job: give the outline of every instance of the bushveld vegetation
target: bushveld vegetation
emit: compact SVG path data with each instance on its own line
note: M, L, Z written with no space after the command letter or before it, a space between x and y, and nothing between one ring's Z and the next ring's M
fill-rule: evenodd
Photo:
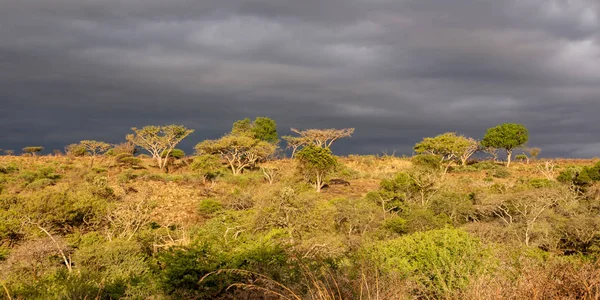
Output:
M199 142L192 157L175 146L192 131L182 126L147 126L126 137L127 142L115 145L89 140L67 146L65 154L41 155L42 146L28 147L22 157L9 150L0 159L0 298L9 299L449 299L598 299L600 295L600 160L537 159L541 149L525 147L529 132L520 124L506 124L490 129L480 141L454 133L443 133L416 143L414 157L397 157L390 155L335 156L329 148L336 139L350 137L355 129L293 130L297 135L282 137L295 158L282 156L274 120L266 118L240 120L223 138ZM496 162L499 149L518 154L512 164ZM489 153L492 159L472 159L475 152Z

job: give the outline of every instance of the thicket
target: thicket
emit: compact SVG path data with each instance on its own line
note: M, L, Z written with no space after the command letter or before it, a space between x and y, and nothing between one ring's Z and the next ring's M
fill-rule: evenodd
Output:
M157 157L136 156L134 144L121 144L90 161L90 155L0 157L0 294L7 299L522 299L595 299L600 296L600 162L587 160L515 161L509 170L499 162L460 159L460 152L439 152L438 142L466 139L453 133L427 141L427 151L408 159L388 155L335 157L326 145L337 138L351 135L351 130L301 131L300 141L306 142L311 134L323 134L321 146L298 146L295 159L277 159L262 150L276 148L274 124L261 119L239 122L225 138L197 146L198 154L192 158L175 148L159 157L168 161L160 167ZM230 160L241 162L232 171Z

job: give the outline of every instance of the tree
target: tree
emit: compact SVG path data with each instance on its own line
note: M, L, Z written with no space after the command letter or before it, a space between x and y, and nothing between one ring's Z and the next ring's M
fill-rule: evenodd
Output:
M39 152L43 151L44 147L38 146L30 146L22 149L24 152L29 154L32 156L36 156L36 153Z
M525 151L527 151L533 160L537 160L537 159L541 152L541 148L537 147L530 147L525 149Z
M89 152L91 156L91 161L90 166L92 168L95 157L99 154L101 154L105 152L110 149L110 144L104 142L92 140L84 140L79 143L81 147L85 148L86 152Z
M210 154L204 154L206 155L201 155L195 158L191 166L191 170L198 171L202 175L203 179L203 183L206 184L207 180L213 181L217 176L218 178L221 168L222 168L222 164L218 155Z
M232 171L233 175L239 175L245 168L253 166L258 162L267 158L275 152L276 146L270 143L244 135L237 135L229 134L217 140L206 140L194 146L199 155L212 154L219 154L222 158L226 159Z
M133 155L137 153L139 149L131 142L129 141L118 144L116 144L110 149L105 153L105 155L114 156L125 153L126 154Z
M65 147L65 153L70 156L81 157L81 156L85 156L87 154L87 150L84 145L78 144L70 144L66 146Z
M282 139L286 141L287 147L286 145L286 150L288 149L292 149L291 159L292 157L292 160L295 156L295 154L299 148L307 145L310 144L310 140L306 138L302 137L286 136L282 136Z
M431 154L440 156L442 162L445 161L451 162L457 159L460 160L462 165L465 166L468 160L479 148L478 142L474 139L457 134L453 132L448 132L432 138L428 137L423 139L420 143L417 143L414 147L415 152L419 154ZM446 167L446 171L450 165L449 163Z
M506 225L511 226L517 225L517 235L522 234L523 241L528 247L536 225L539 221L545 211L551 209L554 205L560 201L565 201L569 196L569 192L564 192L560 190L549 188L531 190L500 197L500 201L494 204L495 206L493 213L502 220Z
M334 129L335 128L327 129L314 129L300 130L292 128L291 127L291 131L300 135L300 137L305 139L311 143L319 147L326 148L330 148L333 142L340 138L349 137L355 132L355 128Z
M298 152L296 156L301 172L306 175L312 177L315 183L316 191L320 192L324 182L325 176L336 168L337 164L337 160L329 148L324 148L314 145L308 145Z
M523 145L529 140L529 134L527 128L521 124L506 123L489 129L488 129L481 143L482 147L488 148L488 147L505 149L507 153L507 167L509 167L511 161L512 153L514 149Z
M251 137L260 140L272 143L276 143L278 140L278 135L276 129L276 122L272 119L265 117L256 117L253 122L248 118L243 119L237 121L233 124L231 134L238 136L243 135Z
M14 155L14 150L4 150L5 155L10 156Z
M169 125L165 126L146 126L141 129L134 127L131 129L136 133L134 134L127 135L126 139L132 143L148 151L157 162L160 169L162 170L166 165L168 161L168 157L178 143L194 131L193 129L188 129L182 125ZM162 152L166 152L166 158L162 157Z

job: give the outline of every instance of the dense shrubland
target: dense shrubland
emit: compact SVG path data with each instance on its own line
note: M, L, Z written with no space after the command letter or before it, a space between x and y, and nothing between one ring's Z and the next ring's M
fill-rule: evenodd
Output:
M86 141L68 146L65 156L0 156L0 284L3 298L12 299L443 299L597 299L600 295L600 162L596 160L536 160L537 155L515 161L509 169L500 162L470 160L474 147L484 149L473 139L450 133L423 140L414 147L419 154L412 158L388 156L334 156L328 148L335 139L349 136L354 130L295 130L300 136L285 138L296 142L295 159L276 158L278 143L274 122L266 118L239 120L224 138L198 143L194 157L187 156L172 143L190 133L186 128L168 127L174 138L154 138L156 152L151 156L139 155L137 136L128 136L129 142L108 148L103 142ZM493 146L513 151L527 140L521 136L503 144L489 137L485 150ZM508 126L507 133L524 134L520 127ZM161 132L161 126L135 132Z

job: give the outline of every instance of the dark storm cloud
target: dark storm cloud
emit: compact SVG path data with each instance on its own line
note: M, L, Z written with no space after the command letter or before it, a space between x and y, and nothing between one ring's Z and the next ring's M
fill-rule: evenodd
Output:
M301 1L263 0L159 0L6 0L0 3L0 125L3 135L1 148L18 149L31 144L42 144L51 150L82 139L122 140L132 126L177 123L197 129L183 146L188 151L200 139L218 137L227 131L235 119L265 115L276 119L281 132L287 134L287 128L356 127L355 137L338 143L333 150L339 153L377 153L384 151L411 154L411 146L423 137L454 130L480 139L486 128L504 122L522 122L531 130L531 144L542 147L546 156L596 157L600 151L598 115L600 111L600 3L594 0L401 0L311 0Z

